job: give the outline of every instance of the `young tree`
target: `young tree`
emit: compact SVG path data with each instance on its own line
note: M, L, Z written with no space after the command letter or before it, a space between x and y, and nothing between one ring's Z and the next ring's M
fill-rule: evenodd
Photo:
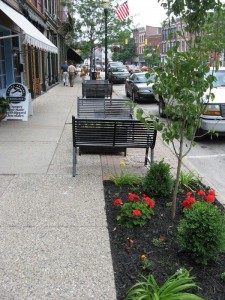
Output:
M65 0L61 2L63 5L67 5L74 17L74 39L77 46L86 53L89 52L90 60L92 64L92 58L93 50L97 47L101 47L104 45L105 33L105 17L104 10L102 6L102 0L78 0L74 1L72 5L68 4L69 0ZM111 0L107 15L107 38L109 47L112 43L118 44L118 41L125 31L127 36L131 33L130 25L133 21L129 18L128 18L121 22L115 15L115 10L118 5L118 0Z
M209 74L209 54L213 53L215 69L219 68L218 55L224 47L224 36L222 39L221 34L224 22L224 7L220 0L159 0L167 10L169 19L172 23L174 19L180 20L181 30L177 32L177 40L174 46L169 42L171 47L167 54L166 62L161 66L154 69L155 76L154 92L163 96L167 103L164 113L167 119L165 123L155 123L156 128L161 131L163 140L172 145L178 161L172 206L172 218L175 218L177 197L182 160L190 150L193 145L194 138L200 126L200 116L206 108L202 100L204 96L206 101L215 98L211 91L215 77ZM180 39L186 40L188 47L187 52L179 52ZM139 119L146 120L143 117L143 111L139 110L137 115ZM207 91L207 96L204 95Z

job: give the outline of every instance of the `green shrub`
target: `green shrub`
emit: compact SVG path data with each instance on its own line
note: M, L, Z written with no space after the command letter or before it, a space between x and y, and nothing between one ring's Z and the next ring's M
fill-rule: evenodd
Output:
M223 252L225 249L225 218L223 213L216 207L212 203L202 202L197 202L188 209L185 209L185 214L184 218L180 222L178 229L178 235L177 239L180 247L191 254L194 260L198 263L202 264L207 265L208 261L216 259L219 253Z
M166 163L162 160L163 161L152 163L150 167L150 168L145 176L143 180L143 189L146 194L153 196L167 196L172 192L174 184L174 180L171 174L170 169L171 169L168 163Z
M196 283L194 281L194 277L190 277L189 272L185 269L181 269L172 276L160 287L154 278L151 274L147 277L142 276L143 280L132 286L127 295L125 299L128 300L176 300L204 300L204 299L191 293L185 292L187 290L197 287Z

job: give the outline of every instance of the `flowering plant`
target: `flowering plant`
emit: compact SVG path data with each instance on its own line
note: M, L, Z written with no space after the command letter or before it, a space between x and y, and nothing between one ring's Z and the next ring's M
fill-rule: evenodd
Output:
M142 267L143 270L147 270L152 272L153 270L153 264L144 253L140 258Z
M121 208L121 213L117 218L118 222L128 228L131 228L136 225L143 226L144 226L153 214L153 209L155 205L155 201L146 195L144 194L140 196L136 194L130 193L129 192L128 198L128 202L124 203L122 199L118 198L114 200L114 205Z
M209 190L207 194L204 190L201 190L197 192L196 197L193 197L192 194L193 194L192 192L188 192L187 194L187 198L182 202L183 207L187 209L189 209L198 201L202 202L203 201L209 203L214 203L215 201L215 191L213 190Z

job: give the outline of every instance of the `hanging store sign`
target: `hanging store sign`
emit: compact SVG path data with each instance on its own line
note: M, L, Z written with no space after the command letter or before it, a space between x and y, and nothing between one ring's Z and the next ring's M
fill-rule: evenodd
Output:
M6 98L10 100L10 109L7 113L7 120L10 119L14 119L26 121L28 120L28 113L29 97L29 93L26 87L23 85L19 83L13 83L7 88L6 93Z

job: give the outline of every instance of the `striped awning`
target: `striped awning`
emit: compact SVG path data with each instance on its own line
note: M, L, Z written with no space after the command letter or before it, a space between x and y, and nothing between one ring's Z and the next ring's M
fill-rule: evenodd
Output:
M21 28L22 32L21 33L23 37L22 39L22 43L27 44L29 44L40 49L47 51L47 52L58 53L58 48L46 37L30 22L21 14L0 0L0 10L12 20L17 26Z

